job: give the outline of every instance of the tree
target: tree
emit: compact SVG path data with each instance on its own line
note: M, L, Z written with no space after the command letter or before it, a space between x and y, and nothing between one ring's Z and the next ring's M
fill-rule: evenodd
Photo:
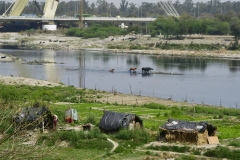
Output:
M104 0L97 0L96 4L98 9L98 14L103 15L101 16L106 16L107 15L108 7L109 6L107 2Z
M192 16L191 18L188 14L184 14L179 18L178 23L178 35L182 35L190 33L189 32L189 25L190 25L189 23L192 18Z
M176 21L175 17L160 17L152 23L150 25L151 32L154 31L152 32L159 34L163 34L167 39L169 36L170 35L176 35L177 31L177 28Z
M230 26L232 34L234 35L237 40L239 40L240 36L240 19L237 17L233 17L230 22Z
M137 9L136 4L132 3L130 3L129 6L128 10L130 11L128 12L130 17L137 17L138 15L137 16L138 12L138 7Z
M194 4L192 0L185 0L183 4L185 11L191 15L191 13L193 13Z
M128 1L124 0L121 0L120 7L120 11L123 12L127 9L128 5Z

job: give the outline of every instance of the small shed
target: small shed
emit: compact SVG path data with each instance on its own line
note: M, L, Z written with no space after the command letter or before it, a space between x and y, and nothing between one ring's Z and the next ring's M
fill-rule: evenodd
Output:
M122 128L134 129L135 128L140 128L144 125L143 124L142 120L138 116L134 114L122 113L110 111L104 111L104 113L100 121L99 127L101 131L106 132L114 132L118 131Z
M65 121L69 123L71 123L78 120L78 117L77 110L70 108L68 108L65 112Z
M15 127L18 128L25 129L29 130L37 128L41 128L43 132L44 128L52 129L53 127L53 122L54 118L52 113L51 112L48 108L44 106L42 107L36 105L32 107L27 107L16 113L13 117L13 122L15 123Z
M190 143L199 145L203 144L207 144L210 143L208 139L214 136L216 139L216 136L215 136L217 128L210 124L206 122L194 122L184 121L180 120L168 119L168 122L161 126L160 129L159 141L175 142L184 143Z

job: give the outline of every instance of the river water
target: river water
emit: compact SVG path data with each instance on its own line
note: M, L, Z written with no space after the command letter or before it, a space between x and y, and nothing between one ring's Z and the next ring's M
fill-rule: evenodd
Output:
M27 62L34 61L47 61L56 63L37 65L31 65L17 61L16 62L0 63L0 75L9 76L11 75L46 80L53 82L61 82L67 85L72 85L76 87L86 88L109 91L115 90L122 93L157 97L166 99L171 98L177 101L187 101L191 103L205 104L235 108L236 107L240 108L240 61L232 59L211 59L203 58L181 57L168 57L149 55L136 54L118 53L106 53L102 51L65 51L43 50L22 50L0 49L1 53L12 55L23 59ZM153 72L162 72L170 74L151 74L149 75L141 74L141 67L149 67L153 68ZM137 67L137 73L131 73L128 71L130 67ZM110 69L114 69L114 72L109 72Z

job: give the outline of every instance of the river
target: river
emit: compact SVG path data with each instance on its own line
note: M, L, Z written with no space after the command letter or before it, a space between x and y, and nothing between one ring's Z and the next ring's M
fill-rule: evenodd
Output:
M45 80L53 82L61 82L67 85L72 85L76 87L110 91L115 91L127 94L132 94L157 97L166 99L170 98L177 101L187 101L191 103L214 105L235 108L240 106L240 99L239 95L240 89L240 61L232 59L215 59L184 57L167 57L151 55L119 53L108 53L101 51L90 51L86 50L78 51L65 51L43 50L21 50L1 49L0 52L21 58L26 61L22 61L0 63L0 75L9 76L18 76ZM163 72L169 74L141 74L141 67L149 67L153 68L153 72ZM25 64L30 61L47 61L55 63L37 65ZM137 73L130 73L128 69L132 67L137 67ZM114 69L114 72L109 72L110 69Z

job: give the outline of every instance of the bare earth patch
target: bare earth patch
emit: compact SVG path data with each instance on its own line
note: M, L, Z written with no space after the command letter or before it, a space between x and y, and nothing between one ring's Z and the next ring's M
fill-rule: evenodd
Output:
M96 100L102 103L118 104L137 105L141 105L145 104L154 103L162 104L168 106L192 106L196 105L196 104L184 102L179 102L171 100L163 99L155 97L144 96L134 95L125 94L119 93L105 93L102 97L102 98Z
M29 78L17 77L5 76L1 76L0 74L0 83L8 85L22 85L39 86L46 86L51 87L58 86L62 86L61 84L49 82L49 81L40 80Z

